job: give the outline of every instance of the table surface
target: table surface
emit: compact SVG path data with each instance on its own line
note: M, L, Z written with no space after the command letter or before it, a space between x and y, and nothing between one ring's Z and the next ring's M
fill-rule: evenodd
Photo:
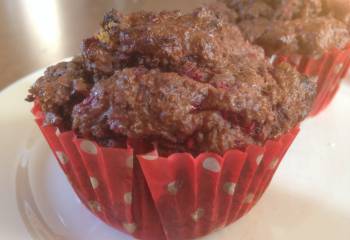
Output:
M123 11L133 11L142 9L147 10L174 9L190 9L203 3L210 2L210 0L108 0L101 1L93 0L0 0L0 90L1 90L21 77L30 73L37 69L47 66L64 58L78 54L80 50L80 44L82 40L97 31L100 22L105 12L113 8Z

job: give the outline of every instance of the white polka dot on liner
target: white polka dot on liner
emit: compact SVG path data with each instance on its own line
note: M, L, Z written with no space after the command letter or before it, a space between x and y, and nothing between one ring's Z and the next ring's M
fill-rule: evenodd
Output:
M270 168L271 170L276 168L279 162L279 161L277 158L275 159L274 160L270 162L269 166L269 170Z
M134 160L133 155L130 155L126 160L126 165L127 167L132 169L133 167L133 162Z
M263 159L264 155L262 154L258 156L257 156L256 160L256 164L259 166Z
M136 224L134 223L123 223L123 226L126 231L131 234L135 232L137 228Z
M123 199L124 197L124 202L129 205L132 203L132 193L131 192L127 192L126 194L125 192Z
M57 128L55 132L56 137L57 136L60 136L61 134L60 130Z
M56 155L58 158L59 162L63 165L67 164L68 163L68 159L66 155L64 155L66 154L60 151L56 151Z
M255 196L253 193L249 193L246 197L243 202L244 204L248 204L252 203L253 200Z
M99 185L99 181L94 177L90 177L90 182L93 189L97 189Z
M204 215L204 209L200 208L198 208L194 213L193 212L191 216L193 220L193 221L198 222Z
M149 153L142 156L142 158L144 158L146 160L151 160L149 161L156 160L160 157L156 156L158 155L154 153Z
M93 211L97 212L101 212L102 210L101 206L100 205L97 201L89 201L88 204L89 208Z
M233 196L235 191L236 185L236 183L232 182L226 182L223 187L223 189L227 194L232 196L232 194Z
M86 153L94 155L98 155L97 154L98 151L96 146L93 142L86 140L82 140L80 144L80 146L81 150L85 152Z
M204 169L208 170L212 172L217 173L221 171L221 167L219 163L215 158L210 157L204 160L202 165Z
M177 194L178 190L178 183L175 181L171 182L167 185L167 190L170 194L175 195Z

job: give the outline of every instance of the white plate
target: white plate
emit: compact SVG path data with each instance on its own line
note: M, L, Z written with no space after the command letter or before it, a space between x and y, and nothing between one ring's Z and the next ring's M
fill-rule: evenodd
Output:
M255 208L246 216L235 224L204 238L208 240L251 240L310 239L327 240L331 239L346 240L350 237L350 87L349 82L344 84L330 108L316 118L307 120L302 126L302 130L280 167L269 189ZM34 239L105 240L126 240L130 238L107 226L97 219L84 208L72 191L50 152L48 147L35 124L30 113L31 104L24 102L27 90L36 78L42 74L41 70L20 80L0 93L0 128L1 132L0 145L1 156L0 165L0 239Z

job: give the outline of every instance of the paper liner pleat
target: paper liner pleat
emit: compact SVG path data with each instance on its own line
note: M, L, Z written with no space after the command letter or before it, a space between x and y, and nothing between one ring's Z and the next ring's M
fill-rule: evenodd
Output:
M168 239L188 239L205 235L235 221L249 211L265 190L280 162L297 133L297 128L290 133L283 136L277 141L270 141L263 147L251 146L244 152L235 150L229 151L222 157L216 154L204 153L195 158L186 153L172 155L167 158L157 157L157 152L149 155L139 155L138 158L160 217L161 222Z
M123 232L131 235L139 239L153 240L174 239L192 239L204 235L221 228L235 221L249 211L252 207L258 201L270 182L275 171L284 155L298 132L298 128L274 141L269 141L262 147L251 145L245 151L233 150L228 151L222 156L212 153L203 153L195 158L190 153L182 153L174 154L166 158L158 156L157 150L143 155L135 155L132 148L106 148L98 146L95 142L84 139L79 139L72 131L60 133L57 128L43 125L44 117L40 111L40 107L36 105L33 110L37 123L74 190L83 204L94 214L106 223Z

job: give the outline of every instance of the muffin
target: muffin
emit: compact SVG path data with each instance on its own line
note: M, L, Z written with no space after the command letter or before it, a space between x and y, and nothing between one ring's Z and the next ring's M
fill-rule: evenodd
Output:
M35 102L34 113L39 126L77 194L85 205L97 216L110 225L141 239L189 239L205 235L238 219L252 207L264 192L281 160L298 132L299 123L308 116L315 98L317 85L314 79L302 75L286 62L273 65L265 57L263 49L246 41L237 27L229 23L214 10L204 7L187 14L178 11L150 12L137 12L124 15L114 10L106 14L97 34L83 41L81 55L73 60L50 67L29 91L27 100Z
M237 24L243 33L246 39L264 48L267 55L271 57L271 60L276 62L287 61L296 66L301 73L317 78L318 82L318 94L311 115L315 115L327 106L335 94L339 86L341 80L346 75L350 61L350 52L349 48L350 36L349 14L350 6L348 1L339 0L335 1L327 0L278 0L274 1L268 0L238 1L232 0L222 0L232 11L232 15L235 16L233 23ZM222 15L227 15L227 10L224 10Z

